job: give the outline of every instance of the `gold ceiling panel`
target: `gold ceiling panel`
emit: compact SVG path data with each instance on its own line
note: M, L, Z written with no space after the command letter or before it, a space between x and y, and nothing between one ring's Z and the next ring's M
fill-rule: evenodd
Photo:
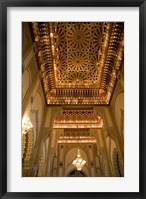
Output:
M96 143L96 138L94 136L90 135L90 130L88 129L79 129L75 128L77 129L64 129L64 134L59 137L58 142L59 143Z
M75 23L71 22L69 23L58 23L54 26L52 22L50 25L52 28L52 33L56 38L55 48L59 55L56 61L57 66L56 67L56 85L58 88L63 86L68 87L76 86L77 85L82 88L85 85L97 87L98 71L98 67L100 54L101 50L102 40L104 37L103 31L104 33L103 24L101 23L81 23L77 22Z
M90 130L88 129L64 129L64 135L62 136L65 136L68 137L66 136L71 137L85 137L90 136Z
M69 109L67 110L63 110L57 114L54 120L54 123L53 128L102 128L103 126L103 121L101 117L92 109L90 110L83 109L79 109L73 110Z
M98 22L64 22L38 23L34 22L32 25L33 33L38 51L39 68L40 68L45 97L48 105L66 105L70 104L75 105L77 104L82 105L100 105L109 104L116 81L117 75L123 63L124 41L124 23Z

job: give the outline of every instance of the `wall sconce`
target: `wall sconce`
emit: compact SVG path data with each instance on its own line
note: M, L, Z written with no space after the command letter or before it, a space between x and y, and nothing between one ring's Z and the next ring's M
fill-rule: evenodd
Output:
M33 126L29 117L27 116L29 115L25 116L22 120L22 134L27 134L30 129L34 127Z

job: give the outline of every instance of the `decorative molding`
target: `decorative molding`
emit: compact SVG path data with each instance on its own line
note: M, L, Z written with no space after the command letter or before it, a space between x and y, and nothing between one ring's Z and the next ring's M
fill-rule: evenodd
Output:
M108 23L102 22L53 22L49 23L45 22L41 23L33 22L32 25L33 33L38 52L37 53L43 86L46 99L48 105L87 104L97 104L108 105L110 101L116 83L117 75L123 63L123 54L124 48L123 29L124 23L120 22L113 22L115 23L107 22Z
M63 110L58 113L55 117L54 120L54 124L53 128L102 128L103 124L103 122L102 118L92 109L93 110L75 109L71 110Z

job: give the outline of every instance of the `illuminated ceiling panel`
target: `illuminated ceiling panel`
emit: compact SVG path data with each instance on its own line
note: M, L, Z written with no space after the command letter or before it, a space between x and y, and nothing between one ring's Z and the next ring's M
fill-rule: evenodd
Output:
M32 23L33 33L38 51L37 53L39 65L46 101L48 105L87 105L100 105L109 104L116 82L117 75L123 63L124 39L124 34L123 29L124 23L86 22L66 22L36 23Z
M99 62L102 42L103 36L102 37L103 27L101 23L59 23L55 25L51 24L51 29L56 39L55 46L56 50L59 55L56 60L56 86L59 88L65 87L66 88L77 88L75 87L82 88L89 86L94 88L98 88L98 84L97 82L98 78Z
M54 119L54 123L53 128L102 128L103 126L103 121L101 117L93 110L92 109L90 110L79 109L73 110L69 109L71 110L63 110L58 113L55 117Z
M65 144L70 143L96 143L96 139L95 137L90 135L89 129L79 129L75 128L77 129L64 129L64 135L60 136L58 140L58 143L67 143Z

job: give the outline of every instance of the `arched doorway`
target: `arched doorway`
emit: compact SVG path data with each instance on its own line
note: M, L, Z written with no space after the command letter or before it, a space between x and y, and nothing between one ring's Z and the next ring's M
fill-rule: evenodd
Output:
M69 176L71 175L88 177L86 176L97 176L97 170L95 160L97 152L97 140L96 136L97 132L97 129L103 129L103 120L99 113L92 108L86 108L82 107L70 108L68 107L63 109L54 115L54 118L52 134L52 139L54 144L52 146L57 148L53 150L58 152L54 153L53 164L53 176ZM81 155L86 162L85 166L82 169L81 173L74 170L77 168L71 162L76 158L78 146L80 149ZM56 145L55 143L56 140Z
M86 177L85 173L83 171L79 171L76 169L72 170L69 174L68 177Z

